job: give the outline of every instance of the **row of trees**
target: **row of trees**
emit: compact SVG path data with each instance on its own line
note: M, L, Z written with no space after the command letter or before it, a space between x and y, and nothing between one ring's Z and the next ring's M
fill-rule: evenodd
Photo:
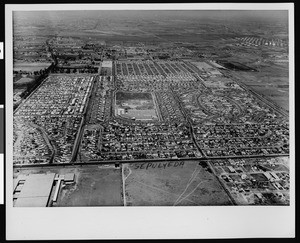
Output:
M41 75L42 75L47 72L47 68L43 68L45 69L41 69L38 71L31 71L33 72L21 70L17 71L19 70L15 70L14 69L13 74L19 75L17 74L25 74L33 76L32 75L36 76Z
M52 73L68 73L66 74L71 73L96 73L98 72L98 68L93 67L87 68L59 68L57 67L52 70Z

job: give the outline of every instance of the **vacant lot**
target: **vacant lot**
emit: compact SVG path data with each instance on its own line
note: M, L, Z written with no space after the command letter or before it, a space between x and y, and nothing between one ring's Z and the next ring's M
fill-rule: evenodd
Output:
M121 178L120 169L108 168L100 168L96 166L91 167L87 168L81 170L76 181L76 185L70 186L66 185L65 188L62 188L60 194L57 204L60 206L122 206L123 204L121 195L121 191L122 185Z
M107 167L92 165L86 165L82 167L78 166L71 167L69 166L59 168L51 167L37 168L21 170L14 169L14 179L20 174L45 173L56 173L62 175L69 173L74 173L75 177L76 183L70 184L69 185L65 184L60 187L57 203L54 203L53 206L122 206L123 204L121 192L122 186L121 173L120 169L116 169L112 167Z
M239 77L241 82L242 82L255 91L260 94L264 96L278 105L287 111L289 110L289 87L288 68L284 68L277 65L266 67L260 69L260 72L235 72L234 74Z
M182 161L178 162L169 162L147 163L124 164L124 172L126 196L126 201L128 206L185 206L208 205L230 205L231 202L228 196L212 173L208 172L206 168L200 165L195 161Z

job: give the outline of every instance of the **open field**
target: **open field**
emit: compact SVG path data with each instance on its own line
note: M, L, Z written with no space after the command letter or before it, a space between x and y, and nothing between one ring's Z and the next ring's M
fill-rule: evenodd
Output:
M52 64L50 63L37 63L23 62L13 63L13 70L16 71L21 71L19 70L30 72L38 71L42 69L47 68Z
M120 169L116 169L112 167L84 166L86 167L76 167L54 168L48 167L41 169L30 169L22 170L18 173L15 169L15 175L20 174L49 173L55 173L59 174L74 173L76 182L75 184L65 185L60 188L57 203L52 206L122 206L121 187L122 189Z
M58 206L122 206L121 191L121 178L119 169L109 168L90 167L86 168L86 166L81 172L78 177L75 186L67 186L63 188L58 199Z
M25 77L20 78L18 81L17 81L14 83L21 85L22 84L26 84L30 83L34 81L34 79Z
M259 72L233 72L240 80L242 82L258 93L266 97L287 111L289 110L289 85L288 68L277 65L272 65L265 67L261 68Z
M172 205L183 206L210 205L231 205L230 199L217 180L207 167L199 165L196 161L190 161L188 162L182 161L176 162L140 163L123 165L125 184L127 206L174 206Z

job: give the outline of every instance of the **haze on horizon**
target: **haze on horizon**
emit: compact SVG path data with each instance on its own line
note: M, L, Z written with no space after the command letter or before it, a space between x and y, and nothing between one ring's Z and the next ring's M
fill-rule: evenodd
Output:
M42 18L65 18L77 16L78 17L87 17L91 18L98 17L103 18L101 17L110 18L110 17L117 18L133 18L154 19L158 20L157 18L167 19L171 18L190 19L188 18L199 19L222 19L226 20L239 19L250 20L273 21L288 22L288 10L62 10L60 11L18 11L14 12L14 17L23 16L29 18L33 18L37 17Z

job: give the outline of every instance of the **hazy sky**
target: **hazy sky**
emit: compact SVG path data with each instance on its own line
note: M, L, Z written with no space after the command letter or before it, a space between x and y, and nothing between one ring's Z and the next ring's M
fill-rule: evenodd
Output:
M89 10L75 11L71 10L69 11L50 11L22 12L15 12L16 16L20 15L28 17L39 17L44 18L51 17L65 17L78 16L79 18L84 17L102 17L129 18L152 18L183 18L181 19L190 18L204 18L213 19L213 18L229 20L232 19L247 19L251 20L253 19L257 20L260 19L264 21L287 21L288 17L288 10L217 10L219 11L211 10L160 10L156 11L148 10L141 10L137 11L127 10L93 10Z

